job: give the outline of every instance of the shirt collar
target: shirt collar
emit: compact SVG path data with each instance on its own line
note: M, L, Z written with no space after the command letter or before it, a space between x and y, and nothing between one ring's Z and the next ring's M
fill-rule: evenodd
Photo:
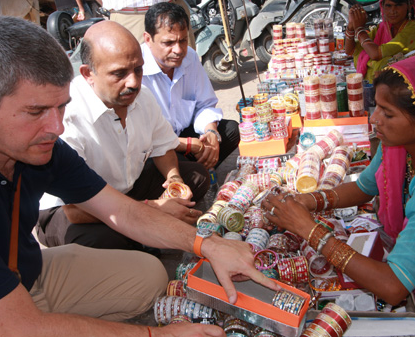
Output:
M141 46L144 61L143 74L144 76L148 76L155 75L162 72L161 68L160 68L152 54L150 49L145 42ZM180 67L176 68L175 69L173 77L173 80L180 78L184 74L186 73L185 69L191 65L191 62L188 56L189 54L188 52L185 58L184 58Z
M74 84L79 92L82 92L82 96L87 98L86 104L88 105L91 114L92 122L94 123L102 116L106 113L112 114L115 119L116 115L113 108L108 108L101 100L96 94L91 86L90 86L82 75L79 75L73 80ZM138 99L141 93L141 89L133 103L128 106L128 113L136 107L138 103Z
M78 75L73 81L73 83L77 91L81 93L81 97L84 97L86 100L85 105L86 103L91 113L92 122L95 123L101 116L107 112L114 113L114 110L107 107L96 94L93 89L88 83L82 75Z

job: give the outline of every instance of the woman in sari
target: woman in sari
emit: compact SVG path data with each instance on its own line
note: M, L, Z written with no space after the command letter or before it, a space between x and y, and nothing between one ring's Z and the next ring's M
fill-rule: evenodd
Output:
M310 246L322 254L339 270L345 273L361 286L391 304L396 305L415 289L415 198L411 198L415 191L415 179L412 179L415 167L415 84L415 56L395 63L381 71L378 77L374 80L376 107L370 119L371 124L376 126L377 137L381 140L378 150L369 165L356 182L344 183L331 190L325 190L304 194L291 194L269 195L261 205L267 211L266 216L274 225L296 233L309 242ZM374 260L358 253L345 243L337 239L323 226L315 222L309 211L318 212L335 208L344 208L369 202L375 195L380 195L379 219L384 226L384 231L396 242L385 263Z
M363 74L366 80L372 83L373 79L380 70L387 65L388 61L395 55L399 53L405 54L414 49L415 49L415 22L413 19L414 12L413 5L413 0L380 0L383 21L369 32L365 28L367 17L366 13L361 5L356 5L352 6L349 12L349 22L346 31L346 37L345 50L348 55L353 55L356 68L358 72Z

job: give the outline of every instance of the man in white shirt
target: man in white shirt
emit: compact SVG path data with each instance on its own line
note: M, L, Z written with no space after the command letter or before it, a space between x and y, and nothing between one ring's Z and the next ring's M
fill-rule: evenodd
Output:
M80 68L81 75L75 78L71 84L71 101L67 106L64 122L65 130L62 138L84 158L87 164L99 174L113 187L119 191L173 216L191 224L195 222L202 212L191 208L196 204L190 200L193 191L194 201L201 199L209 187L209 174L202 164L187 162L178 162L175 150L180 144L170 125L163 116L155 98L147 88L141 85L143 60L139 45L131 33L119 24L109 21L105 21L92 26L86 33L81 50L81 56L83 63ZM47 209L41 211L38 230L40 242L50 247L70 243L76 243L97 248L140 249L137 243L114 231L104 224L75 206L71 205L62 206L63 202L57 198L52 201L46 195L42 200L41 209L45 204ZM156 200L171 182L187 183L188 200L180 198Z
M222 119L223 114L222 110L215 107L218 101L211 84L195 51L188 47L187 32L189 28L189 18L181 7L171 3L159 3L152 6L146 14L144 39L146 43L141 46L144 60L144 68L143 84L153 92L162 109L163 114L173 127L184 149L189 144L197 144L200 150L193 152L184 151L186 156L203 164L209 169L218 166L239 144L239 131L237 122Z

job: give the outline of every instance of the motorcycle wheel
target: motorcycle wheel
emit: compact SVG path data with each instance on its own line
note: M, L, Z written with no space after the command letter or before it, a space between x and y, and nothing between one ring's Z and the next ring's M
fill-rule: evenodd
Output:
M314 37L314 29L313 24L316 19L325 19L326 15L329 10L329 4L321 3L315 3L308 6L304 7L297 12L291 20L293 22L298 22L305 23L306 37ZM338 33L344 31L348 23L348 9L343 5L340 10L336 9L334 15L333 23L333 27L334 33Z
M67 28L74 24L72 17L68 13L61 11L55 11L48 17L47 24L47 31L62 45L65 50L70 50L69 37L67 30Z
M272 35L268 30L266 27L264 30L258 38L254 40L255 46L255 52L261 62L268 64L271 59L272 53L273 43L273 39Z
M210 80L217 83L226 83L235 79L237 75L236 71L234 67L233 62L226 67L221 66L221 60L226 56L215 42L209 49L207 53L202 57L202 63L205 70Z

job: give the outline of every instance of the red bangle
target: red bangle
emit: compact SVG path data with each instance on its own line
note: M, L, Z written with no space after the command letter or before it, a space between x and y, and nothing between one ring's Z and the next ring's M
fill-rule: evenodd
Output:
M148 199L145 199L144 202L146 204L148 204Z
M151 330L149 326L147 326L148 332L149 333L149 337L152 337Z
M189 137L187 139L187 144L186 151L184 155L185 156L187 156L191 151L192 139L193 138Z

